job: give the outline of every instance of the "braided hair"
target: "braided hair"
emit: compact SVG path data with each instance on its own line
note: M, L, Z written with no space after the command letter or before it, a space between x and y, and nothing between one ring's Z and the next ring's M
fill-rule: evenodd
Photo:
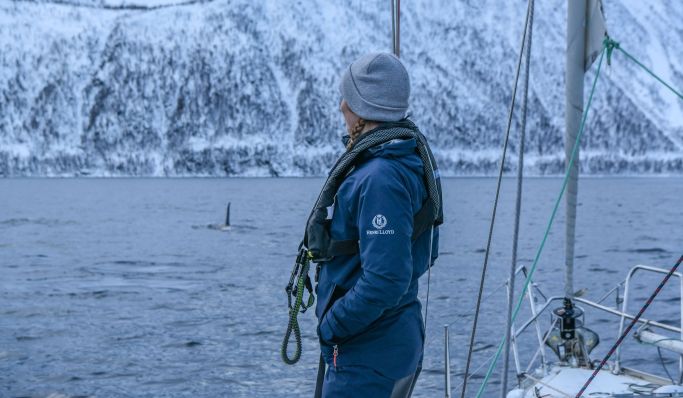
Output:
M355 125L351 130L349 134L350 139L348 141L346 149L350 150L353 145L358 138L362 133L366 126L367 121L361 118L359 118Z

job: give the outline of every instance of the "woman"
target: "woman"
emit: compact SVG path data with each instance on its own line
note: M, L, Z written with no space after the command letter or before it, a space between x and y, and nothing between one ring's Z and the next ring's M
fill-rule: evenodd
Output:
M424 335L421 305L418 299L418 279L432 263L436 256L437 236L433 218L418 232L416 216L430 199L425 181L437 174L426 176L425 170L432 170L433 164L426 168L423 162L425 140L415 126L406 118L410 88L408 73L398 57L385 53L371 53L358 58L343 74L340 86L342 97L340 106L349 134L346 138L347 155L370 142L379 142L378 138L404 130L416 132L415 138L392 139L367 148L354 159L352 171L345 176L336 193L329 226L329 236L333 242L353 242L356 249L335 254L319 264L318 299L316 314L319 320L318 332L323 357L328 366L322 389L323 397L409 397L417 379L422 359Z

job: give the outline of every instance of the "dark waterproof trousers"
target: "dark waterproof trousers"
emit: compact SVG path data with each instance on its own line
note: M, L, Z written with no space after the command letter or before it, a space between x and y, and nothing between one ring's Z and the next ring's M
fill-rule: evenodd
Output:
M368 367L356 366L345 366L343 367L328 367L324 380L322 391L322 398L410 398L418 378L421 369L419 367L415 373L398 380L395 380L385 376Z

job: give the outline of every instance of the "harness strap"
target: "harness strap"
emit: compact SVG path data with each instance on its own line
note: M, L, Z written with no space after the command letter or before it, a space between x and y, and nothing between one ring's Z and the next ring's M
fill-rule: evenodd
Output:
M358 239L350 239L346 240L331 240L330 245L328 249L328 255L332 257L340 256L345 255L353 255L359 252L359 246Z
M431 228L434 224L435 216L436 216L434 207L432 201L427 200L420 210L416 213L413 219L413 229L412 240L414 241L425 232Z
M322 388L324 383L324 379L326 370L326 364L323 357L322 352L320 355L316 380L315 392L314 393L314 398L322 398Z
M425 232L431 228L434 223L435 211L431 201L427 200L417 213L413 216L413 231L411 239L414 242ZM349 239L345 240L331 240L327 252L329 257L333 257L347 255L353 255L359 253L360 251L358 239Z

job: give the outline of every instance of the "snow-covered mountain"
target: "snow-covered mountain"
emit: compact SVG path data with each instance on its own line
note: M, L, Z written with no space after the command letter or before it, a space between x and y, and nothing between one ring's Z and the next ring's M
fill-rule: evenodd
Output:
M170 2L159 0L98 0L18 1L0 0L0 176L33 175L323 175L342 149L339 137L343 131L337 86L339 72L362 52L390 49L389 0L229 0ZM412 116L431 141L445 175L490 174L498 161L526 4L523 0L416 0L402 3L402 57L409 69L413 85ZM586 173L683 173L683 103L617 52L612 65L602 77L582 148L582 170ZM526 167L532 174L560 173L563 161L565 1L536 1ZM609 33L627 49L677 87L683 86L683 6L679 1L604 0ZM512 152L517 150L514 132ZM512 155L510 169L516 166Z

